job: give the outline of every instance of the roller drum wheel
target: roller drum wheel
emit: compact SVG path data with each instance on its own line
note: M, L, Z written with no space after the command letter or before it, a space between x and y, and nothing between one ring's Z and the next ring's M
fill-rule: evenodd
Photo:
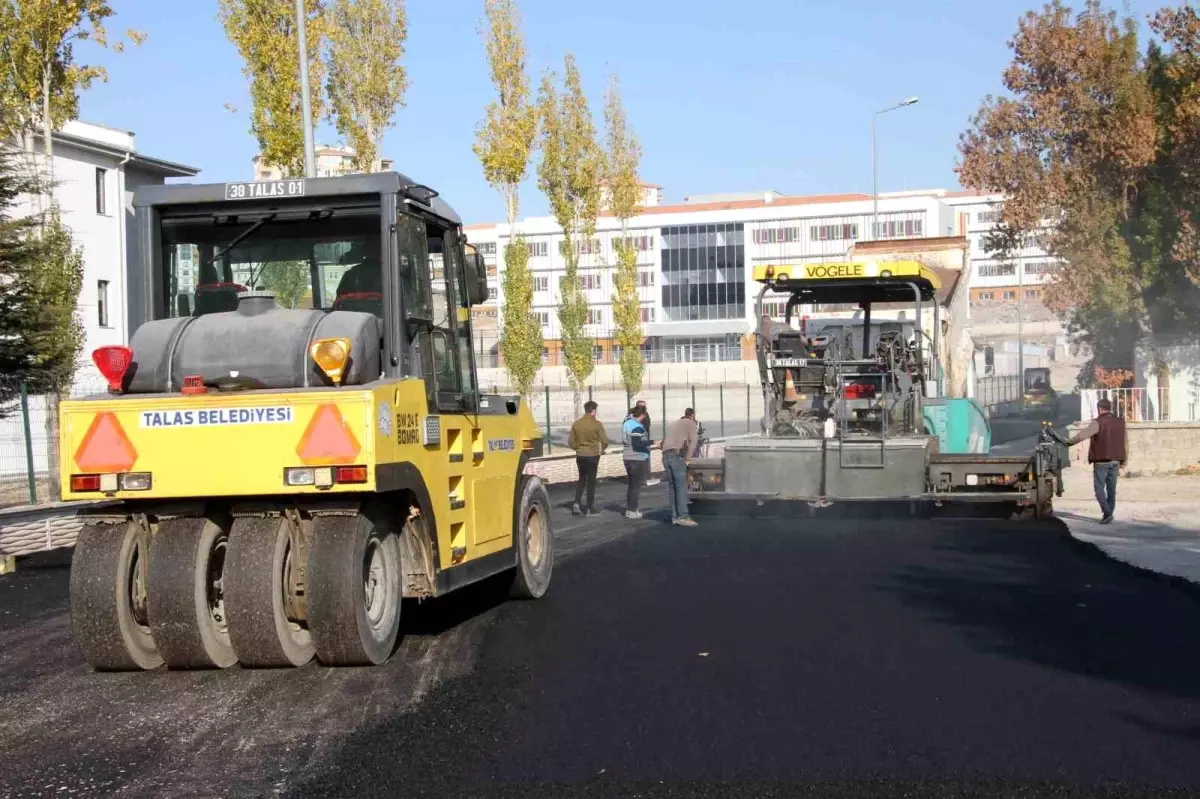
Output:
M133 523L86 524L78 535L73 556L70 577L70 615L75 638L89 666L100 671L126 671L155 669L164 663L147 622L145 596L140 567L147 555L139 541L139 526Z
M168 667L174 669L226 668L235 664L237 659L228 634L223 581L228 539L227 528L216 520L203 517L189 517L162 521L151 546L149 569L149 623L156 643Z
M401 608L401 550L398 536L393 532L378 529L366 515L326 516L314 518L308 561L308 621L318 660L328 666L378 665L389 657L398 638Z
M315 650L307 627L289 617L287 595L292 569L300 566L293 557L289 521L278 517L235 519L231 528L224 577L224 592L228 621L229 638L241 664L246 667L265 668L302 666L312 659Z

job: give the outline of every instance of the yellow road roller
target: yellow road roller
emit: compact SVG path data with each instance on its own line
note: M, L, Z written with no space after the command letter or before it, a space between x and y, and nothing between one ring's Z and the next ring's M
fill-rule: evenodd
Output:
M60 461L64 500L88 501L70 572L70 609L74 634L89 665L99 670L291 667L316 659L327 666L376 665L390 657L399 636L402 598L433 598L494 575L511 572L512 595L540 599L550 583L554 554L548 492L526 463L542 453L542 437L521 397L483 393L477 383L470 309L488 299L485 261L466 241L458 215L432 189L398 173L380 174L243 183L144 187L134 194L137 256L128 273L129 346L101 347L92 354L109 392L61 403Z

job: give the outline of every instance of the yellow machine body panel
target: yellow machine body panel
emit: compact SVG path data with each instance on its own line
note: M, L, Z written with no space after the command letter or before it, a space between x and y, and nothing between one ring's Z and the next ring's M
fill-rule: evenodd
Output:
M528 407L520 402L510 413L505 398L484 395L480 414L429 414L423 381L403 378L357 387L270 391L215 392L191 395L129 395L65 401L61 406L60 458L63 499L173 500L247 497L314 497L342 494L384 493L390 490L389 467L410 463L425 484L435 523L443 568L510 547L514 498L521 457L541 437ZM347 466L365 467L365 481L289 486L285 470L325 470L327 476ZM99 476L102 487L73 491L72 477ZM139 490L123 489L128 475L148 484ZM455 562L452 551L466 552Z
M941 280L932 270L915 260L896 261L868 261L813 263L794 265L762 265L754 267L753 276L756 282L821 281L880 278L913 279L927 283L935 290L941 289Z

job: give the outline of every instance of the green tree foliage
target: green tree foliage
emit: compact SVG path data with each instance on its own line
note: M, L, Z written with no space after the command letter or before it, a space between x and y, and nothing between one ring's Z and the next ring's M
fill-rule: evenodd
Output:
M519 186L526 176L537 130L537 110L530 100L530 88L525 61L525 50L519 17L513 0L484 0L485 17L481 29L496 97L487 107L484 119L477 128L474 151L481 163L487 182L500 193L504 203L510 241L503 250L501 349L510 378L523 396L528 397L541 364L543 344L542 326L532 310L533 294L526 243L516 229L519 208Z
M262 162L279 167L288 176L304 175L304 145L299 70L298 36L294 0L219 0L219 18L229 39L237 48L245 63L244 74L250 79L250 92L253 104L251 130L259 145ZM312 121L314 127L325 111L322 89L324 66L319 57L325 34L326 19L322 0L305 0L307 51L309 67Z
M1023 17L1010 44L1014 57L1003 78L1010 97L987 98L960 142L960 177L964 186L1006 193L997 232L987 246L1007 258L1047 219L1054 222L1047 249L1067 262L1048 289L1048 301L1064 318L1070 330L1091 348L1100 362L1118 366L1132 364L1134 346L1144 334L1169 337L1200 334L1200 242L1196 234L1200 211L1200 182L1194 167L1200 152L1200 62L1196 45L1200 32L1195 11L1187 6L1159 11L1150 24L1161 40L1140 51L1135 20L1119 17L1097 0L1088 0L1077 14L1057 0Z
M0 406L7 405L23 380L34 394L59 392L71 382L83 342L83 331L75 310L83 279L83 254L75 247L55 205L42 215L16 215L17 199L36 188L33 179L21 168L12 150L0 149L0 371L7 379L0 383Z
M337 130L355 150L354 167L361 172L374 172L380 169L383 132L393 125L397 106L402 106L407 83L406 72L401 64L407 32L407 22L403 0L333 0L328 12L327 88L333 120Z
M641 306L638 287L638 252L628 233L628 221L640 212L640 185L638 174L641 152L640 144L629 128L627 117L621 98L619 84L614 76L606 96L605 113L606 132L605 181L611 212L621 223L621 237L616 242L617 264L613 301L615 337L621 349L620 364L622 379L627 394L635 394L641 389L644 371L644 358L642 350Z
M34 132L42 133L46 155L52 155L52 132L77 115L79 92L95 81L105 81L108 75L103 67L78 63L74 49L77 43L89 41L101 47L110 46L105 23L114 13L105 0L0 0L0 137L28 153L32 153ZM130 29L124 38L136 45L145 39L144 34ZM118 53L124 49L125 39L111 44Z
M504 303L501 310L501 334L500 347L504 355L505 365L518 392L528 399L541 363L543 344L542 328L539 318L532 312L533 298L533 279L528 267L529 254L526 241L522 236L505 247L504 256L506 267L502 280Z
M310 295L310 268L308 263L301 261L270 262L263 267L260 283L263 288L275 293L278 305L284 308L294 309L300 306L301 300Z
M541 133L540 141L542 154L538 167L538 186L547 197L553 215L564 232L562 251L566 264L565 275L560 286L559 318L563 351L577 409L581 404L583 387L594 369L593 340L585 334L589 307L579 279L579 259L585 243L590 243L595 236L604 166L603 153L596 140L596 131L573 55L565 56L562 92L556 86L556 76L552 71L546 74L539 89L538 104Z

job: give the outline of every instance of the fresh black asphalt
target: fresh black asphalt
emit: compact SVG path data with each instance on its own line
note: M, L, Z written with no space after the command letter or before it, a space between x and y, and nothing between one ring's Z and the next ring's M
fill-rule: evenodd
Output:
M583 520L557 510L559 557L550 594L541 602L503 602L495 582L406 611L406 636L392 660L377 669L258 671L108 675L89 673L70 640L66 601L69 555L25 559L16 575L0 578L0 796L829 796L1155 796L1200 794L1200 599L1194 589L1119 565L1069 539L1060 524L977 519L707 518L694 530L661 522L661 488L649 489L660 508L638 523L617 515L622 484L604 485L605 515Z

